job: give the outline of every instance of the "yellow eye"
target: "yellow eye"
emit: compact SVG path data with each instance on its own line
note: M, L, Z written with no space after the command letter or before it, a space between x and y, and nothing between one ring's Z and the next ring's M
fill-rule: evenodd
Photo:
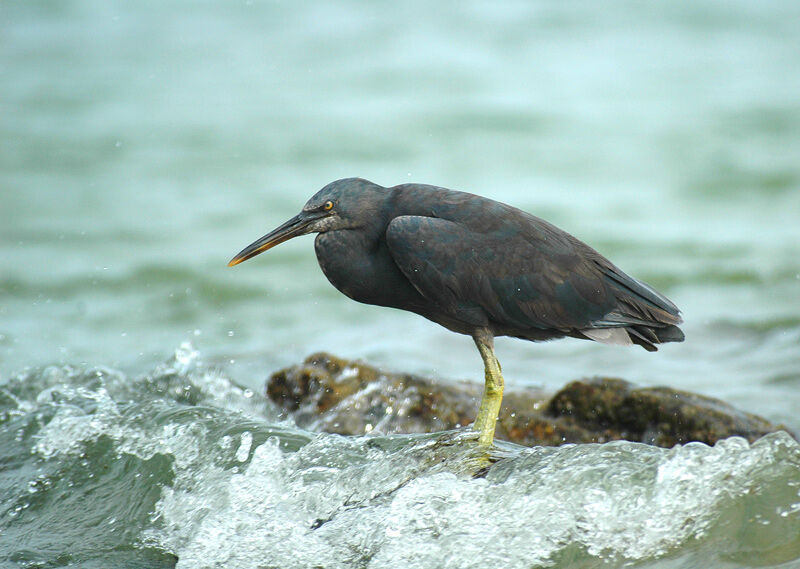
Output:
M334 205L332 201L326 201L323 205L323 210L328 211L330 211L333 207Z

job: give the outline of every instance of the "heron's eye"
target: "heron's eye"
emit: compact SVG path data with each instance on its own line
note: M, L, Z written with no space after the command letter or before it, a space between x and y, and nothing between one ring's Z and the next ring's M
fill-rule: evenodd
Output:
M327 201L323 204L322 209L326 211L330 211L333 208L334 204L332 201Z

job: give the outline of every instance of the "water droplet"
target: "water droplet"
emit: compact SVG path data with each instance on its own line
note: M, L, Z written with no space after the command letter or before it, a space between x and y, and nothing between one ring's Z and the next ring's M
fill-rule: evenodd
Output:
M241 435L241 442L239 447L236 452L236 460L240 462L244 462L248 460L253 439L252 433L249 431L244 431Z
M199 356L199 352L193 347L191 343L187 341L182 343L176 351L174 356L176 363L183 367L184 371L187 367L195 362Z

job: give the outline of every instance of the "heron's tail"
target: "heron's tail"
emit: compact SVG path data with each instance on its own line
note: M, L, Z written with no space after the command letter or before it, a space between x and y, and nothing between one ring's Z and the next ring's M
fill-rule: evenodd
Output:
M649 351L657 351L657 344L684 341L684 334L678 326L682 321L679 310L675 304L647 284L627 275L605 259L600 265L617 298L617 306L600 320L592 322L592 328L581 330L582 334L595 341L614 344L637 344Z
M633 343L641 346L648 351L657 351L656 344L672 342L679 342L683 341L685 337L683 332L677 325L670 325L663 327L650 327L638 325L624 328Z

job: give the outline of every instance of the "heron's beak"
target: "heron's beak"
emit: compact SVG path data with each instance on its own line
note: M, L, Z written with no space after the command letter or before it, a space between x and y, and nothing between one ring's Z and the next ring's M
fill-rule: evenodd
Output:
M294 237L306 234L310 232L308 228L318 217L305 212L301 212L277 228L246 247L230 260L228 267L234 266Z

